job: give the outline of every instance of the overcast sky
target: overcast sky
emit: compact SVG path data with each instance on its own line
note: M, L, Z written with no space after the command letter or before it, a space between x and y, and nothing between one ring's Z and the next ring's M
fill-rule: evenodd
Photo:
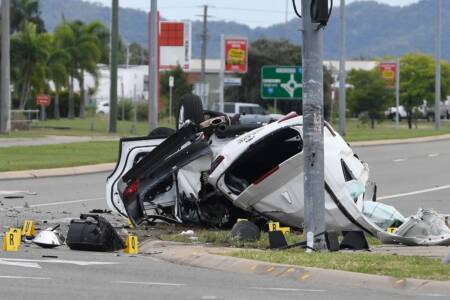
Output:
M158 3L161 16L167 19L176 20L188 19L192 20L201 18L198 15L202 14L202 5L207 4L210 6L209 13L211 20L221 20L234 21L246 24L251 27L264 26L269 26L276 23L284 22L285 18L286 0L191 0L160 0ZM120 6L134 8L148 11L150 7L150 0L119 0ZM402 6L417 2L419 0L375 0L378 2L393 5L400 5ZM96 2L111 6L111 0L84 0L91 2ZM289 1L288 11L289 19L294 17L291 0L287 0ZM365 1L363 0L347 0L347 3L358 1ZM333 1L338 4L339 0ZM296 2L300 5L300 0Z

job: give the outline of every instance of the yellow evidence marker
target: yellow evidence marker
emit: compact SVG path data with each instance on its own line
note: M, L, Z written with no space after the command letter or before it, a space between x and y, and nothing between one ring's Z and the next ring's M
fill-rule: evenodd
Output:
M284 234L286 234L290 233L290 227L280 227L280 223L278 222L269 222L268 225L269 231L280 231Z
M388 233L393 233L398 229L395 227L388 227L387 230Z
M130 254L138 254L138 240L137 236L133 235L128 235L128 236L126 240L126 244L124 252Z
M26 236L25 237L30 239L34 237L35 235L35 226L33 221L31 220L25 220L22 227L22 235Z
M5 234L3 241L3 250L6 251L18 251L20 247L21 241L21 229L17 228L10 228Z

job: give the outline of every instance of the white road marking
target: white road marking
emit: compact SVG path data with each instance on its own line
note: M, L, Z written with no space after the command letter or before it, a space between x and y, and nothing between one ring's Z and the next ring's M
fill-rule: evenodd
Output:
M124 281L116 281L116 283L126 284L130 284L147 285L165 286L185 286L185 284L174 283L156 282L142 282Z
M15 266L31 268L41 268L41 266L39 264L30 262L17 262L5 261L2 259L0 259L0 265Z
M326 292L326 290L307 289L290 288L286 288L268 287L250 287L250 289L262 290L277 291L284 291L303 292L315 292L319 293Z
M440 155L440 153L431 153L433 154L429 154L428 157L436 157Z
M398 162L402 162L408 160L408 158L401 158L397 159L394 159L393 162L397 163Z
M51 206L64 205L76 203L88 202L95 201L103 200L106 199L102 197L103 198L80 199L78 200L62 201L57 202L45 203L39 204L29 205L30 208L40 207ZM20 207L14 207L14 209L20 209L25 208L22 206L18 206Z
M381 200L397 198L415 195L425 193L437 191L446 189L450 189L450 185L446 185L438 187L425 189L411 192L398 194L391 195L379 197L377 197L377 200Z
M43 263L53 263L66 264L70 264L82 266L97 265L113 265L118 264L120 263L112 262L107 262L87 261L76 261L70 260L50 259L20 259L4 258L0 258L0 261L13 262L22 262Z
M49 280L52 278L44 277L35 277L19 276L9 276L5 275L7 276L0 276L0 279L22 279L39 280Z
M37 193L36 192L24 191L0 191L0 195L16 195L20 194L31 195L37 195Z

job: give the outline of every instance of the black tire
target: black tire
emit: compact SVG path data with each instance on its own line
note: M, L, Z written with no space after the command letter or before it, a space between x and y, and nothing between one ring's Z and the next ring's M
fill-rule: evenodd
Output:
M174 129L165 127L158 127L151 131L148 135L148 137L155 138L166 138L175 133L176 132Z
M195 124L198 125L204 121L203 108L201 98L193 94L189 94L182 97L180 103L178 110L176 124L177 131L187 119Z

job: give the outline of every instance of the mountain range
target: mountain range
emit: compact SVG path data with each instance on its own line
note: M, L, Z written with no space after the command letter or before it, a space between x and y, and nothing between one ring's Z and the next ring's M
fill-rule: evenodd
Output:
M436 27L435 0L423 0L413 4L402 7L385 5L372 1L363 1L353 2L346 6L346 41L347 57L355 59L369 59L386 56L396 56L411 52L422 52L433 54L435 50L435 31ZM267 27L250 28L246 25L234 22L212 21L208 22L208 57L216 59L219 55L220 34L225 34L247 36L252 41L260 38L277 39L284 38L296 44L301 44L300 19L295 18L286 23L278 24ZM109 26L111 15L111 8L98 4L76 0L40 0L40 7L47 30L51 32L63 17L69 20L77 19L87 22L98 20ZM121 8L119 13L120 31L122 38L128 43L137 42L147 48L147 15L144 11L126 8ZM329 59L336 59L339 55L339 7L335 7L327 27L324 30L324 58ZM442 57L450 60L450 1L443 1L442 18ZM200 57L200 35L202 28L202 21L192 21L193 57Z

